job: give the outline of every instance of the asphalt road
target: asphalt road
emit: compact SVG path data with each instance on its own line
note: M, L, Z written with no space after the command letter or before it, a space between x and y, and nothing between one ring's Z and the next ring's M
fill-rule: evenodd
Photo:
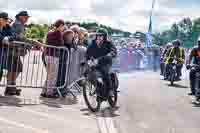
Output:
M106 104L104 104L99 113L93 114L88 111L81 95L78 96L78 100L76 100L71 97L61 101L59 100L39 99L40 89L24 89L21 97L0 97L0 133L65 133L69 132L76 133L199 133L200 125L199 126L200 118L200 108L191 103L195 100L192 97L187 95L189 91L187 78L184 73L183 80L176 83L175 87L169 86L168 82L161 80L158 73L144 71L146 72L135 72L120 75L120 90L118 107L116 109L110 110ZM3 87L0 92L3 93Z
M118 131L121 133L199 133L200 125L199 126L200 118L200 107L193 105L194 99L186 94L189 92L189 84L188 77L186 72L183 73L183 80L175 84L175 87L170 86L168 82L161 80L158 73L148 72L143 73L128 74L121 77L120 83L122 91L120 95L120 102L119 104L120 108L119 110L120 116L115 118L115 122L118 127Z

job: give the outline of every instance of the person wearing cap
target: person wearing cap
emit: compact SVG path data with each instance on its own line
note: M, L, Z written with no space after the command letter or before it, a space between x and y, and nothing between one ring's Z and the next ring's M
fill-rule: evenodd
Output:
M16 19L14 23L13 23L11 27L12 29L12 33L14 36L14 40L17 41L24 41L26 40L25 35L25 24L28 20L29 16L27 12L25 11L24 11L20 12L20 13L16 15ZM13 68L16 69L7 75L10 75L10 81L9 79L8 84L12 85L16 85L16 80L20 72L22 72L23 66L23 64L22 63L19 55L13 55L12 54L11 61L13 57L13 65L14 63ZM6 91L5 90L5 94L7 92L10 93L8 92L13 92L17 91L18 93L18 95L20 95L21 89L17 89L16 87L7 87Z
M199 63L200 53L200 36L197 41L197 46L193 48L192 48L189 58L189 62L188 60L187 64L195 64L200 65ZM196 77L196 73L200 71L200 70L195 69L191 69L189 76L190 80L190 83L191 93L188 94L191 95L195 95L196 92L195 87L196 83L195 81Z
M5 69L8 71L7 78L7 84L10 85L15 85L15 77L16 73L18 73L22 71L22 65L20 61L19 62L19 57L14 56L12 51L13 49L12 45L9 45L11 41L15 40L16 39L14 33L13 35L12 29L9 24L9 20L8 15L6 12L1 12L0 15L0 44L1 44L0 48L1 60L0 58L1 63L1 67L0 74L2 78L2 73L4 68ZM20 95L21 90L16 88L17 87L13 87L7 86L4 93L6 95ZM16 67L17 66L19 67Z
M59 64L59 57L63 57L59 55L60 51L55 48L64 46L63 35L63 33L66 27L65 28L65 24L64 20L60 19L54 23L54 29L48 32L46 39L46 44L50 46L45 51L45 61L47 65L46 67L47 73L47 77L46 82L41 94L42 97L55 98L56 98L56 94L55 96L53 87L56 87L57 76L58 72Z
M26 41L25 32L25 25L28 21L29 17L30 17L27 11L22 11L18 13L15 17L16 19L12 26L13 33L14 33L17 39L17 40L22 41Z
M26 42L32 44L39 45L41 46L42 44L37 41L34 41L29 39L25 37L25 24L27 23L29 16L27 11L20 11L15 17L16 19L14 23L12 24L11 29L12 29L12 33L14 37L13 41L19 41ZM20 55L16 54L10 55L11 53L10 51L9 54L11 57L11 59L7 59L13 61L13 63L12 61L13 67L11 68L15 69L10 72L12 73L8 73L8 74L10 78L8 78L8 82L7 84L16 86L16 80L20 72L22 72L23 66L22 61L21 63ZM21 91L22 90L15 88L17 87L7 87L5 93L14 91L13 92L17 91L19 96ZM23 55L27 52L27 48L23 47L24 48L20 48L22 47L22 45L18 47L17 44L14 49L18 49L16 50L23 49L22 53Z
M166 64L165 73L166 73L164 79L166 80L168 76L169 70L168 71L169 67L169 64L173 62L173 58L176 58L178 63L177 64L177 80L180 80L181 75L182 77L182 72L181 72L183 65L185 61L185 53L183 48L181 46L180 48L181 42L181 41L177 39L178 40L174 40L173 43L172 41L173 47L169 48L169 49L166 54L164 58L165 66Z

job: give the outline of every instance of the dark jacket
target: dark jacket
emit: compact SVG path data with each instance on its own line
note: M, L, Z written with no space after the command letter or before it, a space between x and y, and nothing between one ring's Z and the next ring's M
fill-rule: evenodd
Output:
M4 38L4 37L8 37L9 39L9 41L13 41L15 38L15 36L13 35L11 27L8 25L1 30L0 31L0 48L2 53L2 49L3 47L5 52L7 49L6 49L8 46L2 44L2 42Z
M112 57L116 57L117 55L117 51L116 47L112 44L113 43L109 41L105 41L102 45L101 47L98 47L95 41L92 41L92 45L90 45L87 49L86 54L86 58L88 59L92 57L96 59L97 58L105 56L110 53L114 56Z

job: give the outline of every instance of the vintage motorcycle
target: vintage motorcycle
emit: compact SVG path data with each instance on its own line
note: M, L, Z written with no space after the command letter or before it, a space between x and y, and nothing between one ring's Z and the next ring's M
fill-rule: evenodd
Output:
M107 101L112 108L113 108L116 106L118 97L118 88L119 84L118 79L116 72L114 72L110 71L109 73L111 85L112 85L111 90L108 89L103 81L103 79L101 73L97 71L98 61L100 59L91 59L82 63L81 64L81 71L82 75L84 78L80 83L83 89L83 95L85 102L89 109L93 112L98 112L100 109L101 103L105 101Z

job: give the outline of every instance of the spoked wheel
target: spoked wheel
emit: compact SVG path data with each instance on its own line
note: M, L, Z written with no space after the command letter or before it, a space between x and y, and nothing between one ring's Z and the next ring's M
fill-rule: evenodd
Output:
M85 102L88 107L92 112L96 112L99 111L101 103L101 101L99 97L97 95L97 85L94 84L89 81L87 81L85 85L83 87L83 95Z
M109 105L113 108L116 107L117 102L118 98L118 90L117 90L119 86L119 82L116 74L112 74L111 76L112 82L112 86L113 86L111 91L112 91L110 95L109 93L108 101Z

